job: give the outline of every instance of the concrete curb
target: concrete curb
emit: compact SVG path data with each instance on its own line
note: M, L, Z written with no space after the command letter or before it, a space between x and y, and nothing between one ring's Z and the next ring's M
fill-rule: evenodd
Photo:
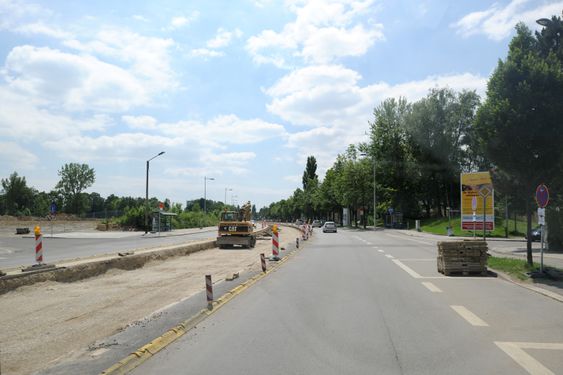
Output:
M213 302L211 309L204 309L194 316L186 320L180 324L170 329L162 335L153 340L102 372L100 375L117 375L126 374L142 364L147 360L188 332L231 300L246 290L260 280L276 270L302 249L302 247L296 249L284 257L269 269L254 276L227 292L222 296ZM289 227L293 227L289 225L285 225Z
M504 280L526 289L530 290L555 300L563 303L563 295L553 292L549 290L531 285L518 281L514 279L509 275L501 271L495 269L489 266L487 266L489 270L494 270L498 277Z

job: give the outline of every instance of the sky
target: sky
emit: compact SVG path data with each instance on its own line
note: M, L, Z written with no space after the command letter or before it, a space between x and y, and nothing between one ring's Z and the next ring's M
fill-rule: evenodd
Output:
M0 0L0 177L5 178L15 171L41 192L53 190L59 179L58 172L65 163L85 163L95 169L96 181L87 191L103 195L145 196L146 161L162 151L166 152L150 162L150 195L180 203L202 197L207 176L207 199L241 204L249 200L259 208L291 195L299 186L308 155L316 156L321 179L338 154L344 152L349 144L365 141L374 110L385 98L402 96L413 102L425 96L431 88L448 87L454 90L475 90L483 99L488 79L500 59L504 59L517 22L522 22L537 31L536 19L562 14L563 1L503 0L499 1L385 0L284 1L256 0L228 1L46 1Z

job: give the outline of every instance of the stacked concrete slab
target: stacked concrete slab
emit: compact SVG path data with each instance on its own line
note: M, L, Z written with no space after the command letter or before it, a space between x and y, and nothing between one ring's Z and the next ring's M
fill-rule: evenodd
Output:
M487 245L486 241L466 240L462 241L444 241L438 242L438 250L437 267L439 272L445 275L459 274L463 275L476 274L487 275Z

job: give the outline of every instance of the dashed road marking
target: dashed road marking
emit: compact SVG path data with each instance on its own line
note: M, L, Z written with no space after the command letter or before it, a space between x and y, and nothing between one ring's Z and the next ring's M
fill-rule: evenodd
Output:
M391 260L406 272L410 275L415 278L422 278L422 276L412 269L400 261L396 259L393 259Z
M488 324L481 319L476 315L470 311L465 307L460 305L451 305L450 307L455 311L468 322L472 325L475 326L488 326Z
M386 235L389 236L397 238L404 239L410 241L416 242L428 245L435 245L435 243L424 241L417 240L409 238L407 238L404 236L400 236L389 234Z
M542 343L520 342L496 342L494 343L522 367L532 375L551 375L555 374L522 349L534 349L563 350L563 343Z
M441 289L436 286L436 285L431 282L422 282L422 286L423 285L432 292L437 293L441 293L442 291Z
M405 261L436 261L436 258L403 258L401 259L398 260Z
M388 254L384 255L388 258L393 259L394 257L392 255Z
M378 252L383 253L384 253L384 250L379 249Z
M367 241L365 242L367 245L371 245L373 244Z

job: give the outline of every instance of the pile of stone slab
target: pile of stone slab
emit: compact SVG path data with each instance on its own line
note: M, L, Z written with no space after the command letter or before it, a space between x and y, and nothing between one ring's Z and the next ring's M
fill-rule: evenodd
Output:
M437 264L438 272L448 276L453 274L466 275L476 274L487 275L487 241L467 240L462 241L444 241L438 242L438 253Z

